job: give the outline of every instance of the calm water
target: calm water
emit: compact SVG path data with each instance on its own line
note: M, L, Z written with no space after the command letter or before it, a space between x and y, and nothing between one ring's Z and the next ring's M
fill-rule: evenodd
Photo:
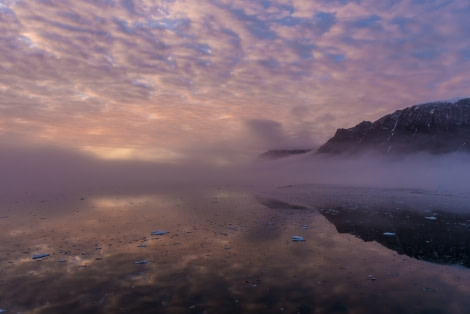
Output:
M107 191L88 191L81 194L30 195L3 197L0 209L0 307L10 313L221 313L426 313L470 313L470 270L466 266L468 240L463 235L470 227L470 217L466 217L468 197L416 190L391 190L305 185L284 187L262 191L231 187L157 188L143 192ZM305 242L291 242L293 235L305 237ZM163 229L167 234L154 236L150 232ZM43 253L50 255L33 261L33 255ZM455 259L446 248L455 246ZM439 237L443 232L451 237Z

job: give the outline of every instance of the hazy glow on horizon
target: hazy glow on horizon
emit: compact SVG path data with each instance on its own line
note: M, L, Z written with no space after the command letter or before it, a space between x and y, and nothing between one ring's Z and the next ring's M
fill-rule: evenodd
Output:
M0 94L0 139L7 143L22 141L56 145L92 154L104 159L149 160L173 162L192 156L210 156L220 165L273 148L288 147L311 147L326 141L338 127L350 127L365 119L373 120L391 111L422 102L469 95L470 44L467 39L470 33L470 4L463 0L389 0L385 1L357 0L314 1L294 0L235 1L219 0L184 1L164 0L91 0L87 1L45 0L28 1L0 0Z

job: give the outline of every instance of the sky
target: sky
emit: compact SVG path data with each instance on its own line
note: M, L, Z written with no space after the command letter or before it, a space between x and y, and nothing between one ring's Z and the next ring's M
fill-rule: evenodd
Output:
M102 160L150 161L173 164L193 158L221 165L252 158L267 149L316 147L332 136L337 128L349 128L364 120L375 120L398 109L429 101L469 96L470 84L470 3L465 0L259 0L158 0L27 0L0 0L0 140L3 148L56 147Z

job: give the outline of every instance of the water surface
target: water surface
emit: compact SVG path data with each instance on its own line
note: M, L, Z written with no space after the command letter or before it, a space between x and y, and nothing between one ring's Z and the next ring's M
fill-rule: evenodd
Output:
M262 191L230 186L200 187L158 187L138 192L120 191L69 193L38 195L27 194L2 198L0 210L0 307L11 313L51 313L55 312L96 313L218 313L222 311L231 313L469 313L470 271L458 260L440 264L409 255L374 238L367 238L355 230L391 231L401 238L400 231L383 221L383 211L410 211L427 216L442 216L444 212L464 213L466 198L460 195L437 195L425 191L372 189L311 185L283 187ZM372 218L359 229L342 231L335 217L348 214L349 225L362 225L352 219L355 205L358 211L369 210L368 214L357 217L379 217L377 225ZM305 242L291 242L293 235L305 237ZM32 260L33 254L48 253L48 257ZM150 232L163 229L167 234L154 236Z

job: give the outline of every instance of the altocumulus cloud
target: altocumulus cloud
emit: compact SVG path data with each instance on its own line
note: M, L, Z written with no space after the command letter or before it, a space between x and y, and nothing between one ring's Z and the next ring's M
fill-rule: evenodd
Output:
M302 1L195 0L181 1L123 0L80 1L54 0L32 1L0 0L0 94L0 132L5 143L15 138L27 138L29 142L51 143L105 158L169 161L181 160L189 152L201 156L206 152L227 157L237 150L254 154L253 142L246 139L247 130L253 131L260 151L275 142L284 144L311 141L312 145L323 142L339 127L349 127L365 119L373 120L388 112L420 102L466 95L470 87L467 75L470 65L468 38L470 27L468 2L463 0L407 1ZM309 108L298 116L299 108Z

